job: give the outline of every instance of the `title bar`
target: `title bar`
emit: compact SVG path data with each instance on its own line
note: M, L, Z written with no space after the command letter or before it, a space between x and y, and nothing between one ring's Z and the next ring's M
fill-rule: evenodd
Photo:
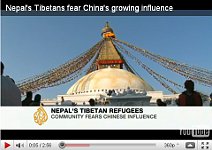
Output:
M67 0L61 1L56 0L54 1L47 1L49 0L42 1L38 0L34 1L33 0L27 1L20 1L20 2L9 0L3 0L1 6L2 16L23 16L27 15L32 16L46 16L50 15L55 16L150 16L181 16L186 15L190 16L194 15L199 16L212 16L212 7L209 2L193 1L192 4L186 1L162 0L154 0L132 1L126 3L126 1L116 1L108 0L104 1L90 0L82 1L84 0L75 0L71 2Z

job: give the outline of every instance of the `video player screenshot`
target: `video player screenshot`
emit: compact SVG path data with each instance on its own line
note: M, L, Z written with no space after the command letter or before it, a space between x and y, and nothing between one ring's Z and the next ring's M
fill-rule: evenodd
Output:
M212 58L211 44L212 40L212 8L209 2L196 1L191 3L171 0L116 1L108 0L103 1L93 0L66 0L62 1L56 0L52 1L44 0L25 0L21 1L1 0L1 89L0 126L1 150L212 150Z

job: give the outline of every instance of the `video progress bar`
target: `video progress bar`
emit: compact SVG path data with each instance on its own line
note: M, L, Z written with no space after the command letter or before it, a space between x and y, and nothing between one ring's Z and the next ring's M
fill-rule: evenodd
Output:
M156 143L102 143L86 144L82 144L76 143L78 144L70 143L66 143L65 142L64 147L156 147Z
M156 146L156 143L126 143L128 144L124 143L97 143L93 144L65 144L66 146L75 147L81 147L96 146L111 146L109 145L114 146L124 146L122 145L126 146L130 146L134 145L139 146Z

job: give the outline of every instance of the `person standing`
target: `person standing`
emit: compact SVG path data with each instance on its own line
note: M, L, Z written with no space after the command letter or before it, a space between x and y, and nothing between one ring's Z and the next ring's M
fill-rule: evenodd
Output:
M34 98L34 100L31 104L30 102L30 106L40 106L41 102L41 95L40 94L36 94Z
M158 100L155 102L157 102L157 106L167 106L167 104L160 99L156 99Z
M91 98L89 101L90 106L95 106L95 100Z
M30 91L29 90L26 94L26 98L22 101L22 106L29 106L33 101L32 102L33 93Z
M186 90L179 95L178 104L178 106L203 106L202 98L201 97L199 93L194 90L194 82L191 80L186 80L184 84Z
M19 89L16 85L13 79L8 76L4 76L3 73L4 75L4 65L1 61L1 106L22 106L21 97L21 93Z

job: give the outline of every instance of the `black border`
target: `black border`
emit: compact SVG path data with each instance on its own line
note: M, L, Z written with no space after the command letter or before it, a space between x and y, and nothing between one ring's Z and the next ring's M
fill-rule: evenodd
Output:
M67 140L201 140L199 139L204 140L212 139L212 135L210 134L210 136L206 138L201 137L197 138L190 135L180 135L180 130L1 130L2 136L1 134L1 138L4 140L37 140L35 139L42 140L62 140L60 139ZM212 133L212 130L209 132Z

